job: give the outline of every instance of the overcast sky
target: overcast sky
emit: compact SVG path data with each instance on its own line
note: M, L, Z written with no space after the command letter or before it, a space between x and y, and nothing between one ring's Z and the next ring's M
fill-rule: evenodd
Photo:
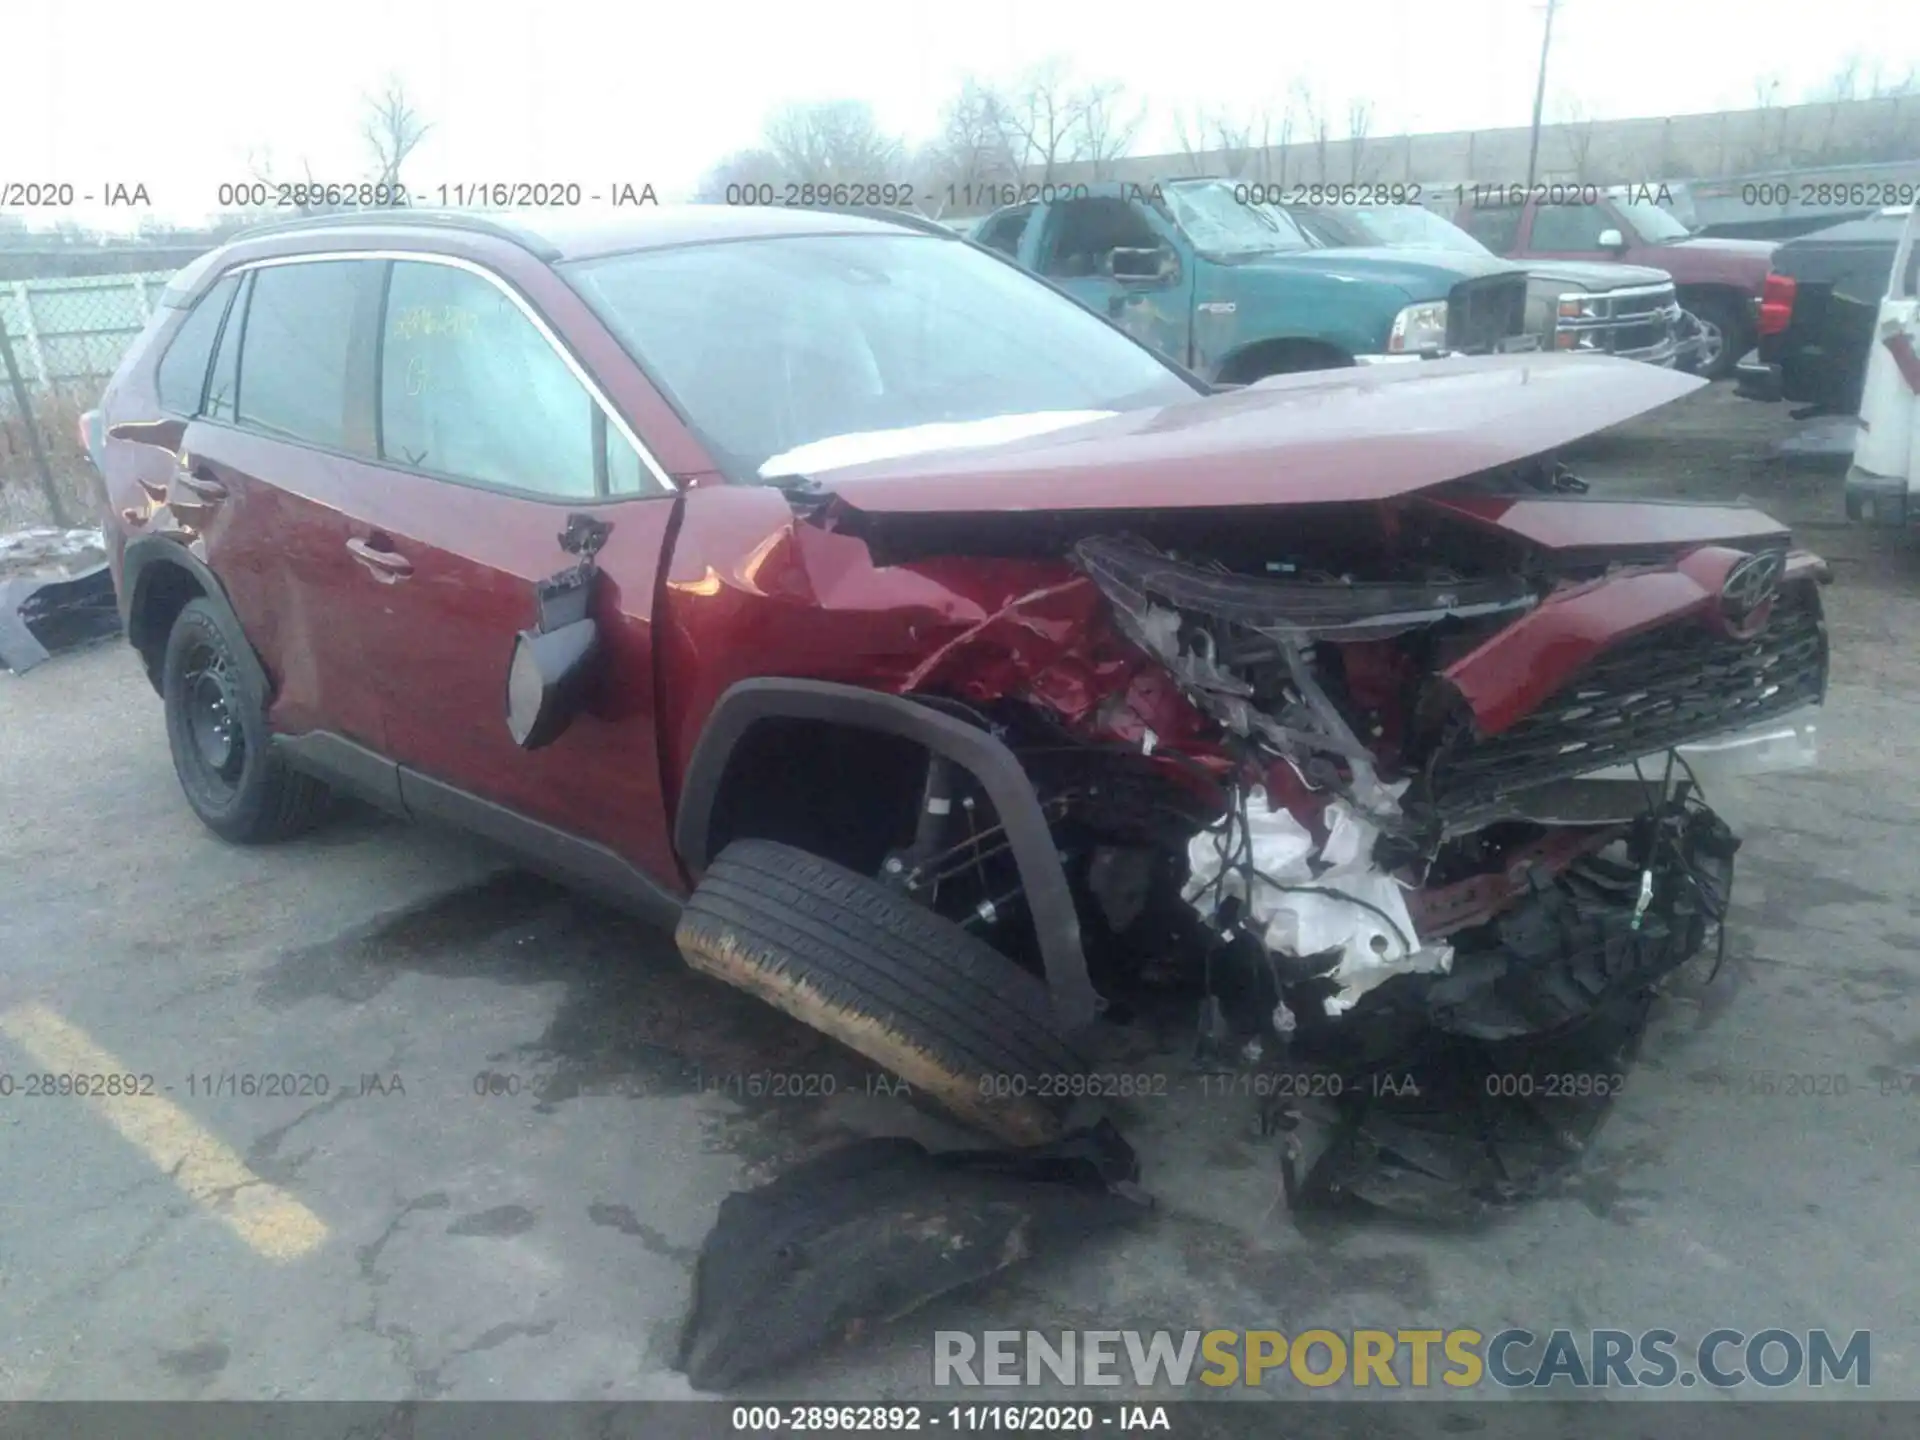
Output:
M553 0L516 4L442 0L142 0L5 0L0 42L7 58L0 180L69 180L85 193L108 181L141 182L166 217L194 221L215 208L219 183L250 178L249 154L270 153L276 169L296 178L305 163L319 180L364 179L363 99L393 73L434 128L407 169L409 186L502 180L653 183L665 198L685 193L719 155L754 144L764 112L779 101L854 97L871 101L882 124L914 141L932 136L940 105L967 73L1002 80L1049 56L1064 56L1082 76L1119 78L1151 106L1139 151L1173 150L1172 116L1183 106L1279 107L1291 83L1306 80L1328 101L1340 134L1349 98L1374 102L1374 135L1525 124L1529 118L1544 8L1533 0L1214 0L1198 5L1132 0L967 0L960 4L815 0L737 4ZM1783 98L1796 98L1856 54L1898 73L1920 60L1920 26L1894 22L1909 0L1560 0L1549 79L1549 119L1568 101L1600 119L1750 106L1757 76L1779 76ZM72 218L95 225L117 218L83 207Z

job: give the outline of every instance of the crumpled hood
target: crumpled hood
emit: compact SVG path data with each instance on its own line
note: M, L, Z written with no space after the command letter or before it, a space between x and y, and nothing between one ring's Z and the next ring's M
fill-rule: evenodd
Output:
M1384 500L1537 455L1661 406L1706 384L1694 376L1613 357L1538 354L1452 358L1276 376L1248 388L1123 414L995 445L906 456L815 474L813 483L853 509L876 515L1204 508Z

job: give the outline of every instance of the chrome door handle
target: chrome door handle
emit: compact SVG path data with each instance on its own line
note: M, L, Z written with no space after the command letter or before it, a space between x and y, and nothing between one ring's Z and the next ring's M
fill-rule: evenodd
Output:
M346 542L346 549L378 579L388 583L405 578L412 573L412 562L397 552L377 548L364 540L353 538Z

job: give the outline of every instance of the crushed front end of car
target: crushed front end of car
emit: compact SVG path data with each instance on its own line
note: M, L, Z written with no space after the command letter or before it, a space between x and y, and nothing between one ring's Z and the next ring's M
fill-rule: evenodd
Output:
M911 655L867 681L970 721L1012 752L1034 790L1073 892L1086 965L1110 1018L1143 986L1186 984L1198 996L1201 1055L1288 1079L1253 1091L1287 1139L1297 1197L1340 1193L1423 1211L1513 1198L1575 1154L1623 1074L1654 988L1694 957L1723 950L1738 839L1709 801L1728 775L1810 764L1829 662L1819 589L1826 568L1765 514L1742 507L1631 503L1593 497L1554 457L1567 440L1698 385L1670 371L1608 360L1436 362L1427 380L1302 377L1201 403L1193 419L1133 426L1192 459L1187 483L1172 463L1157 506L1120 480L1079 483L1106 445L1132 459L1120 421L1064 431L1009 454L920 462L926 476L797 487L796 547L813 596L876 646L876 613L888 613ZM1015 955L1033 952L1027 880L985 795L961 773L930 778L912 842L889 851L887 871L903 891ZM991 477L1052 474L1055 505L989 512L958 482L966 469ZM1480 437L1471 412L1437 418L1450 388L1513 408L1506 440ZM1243 504L1246 469L1219 462L1231 443L1235 460L1273 466L1268 503ZM1319 1147L1302 1146L1303 1098L1328 1101ZM1598 382L1564 406L1547 392L1586 366ZM1490 1083L1523 1070L1558 1080Z

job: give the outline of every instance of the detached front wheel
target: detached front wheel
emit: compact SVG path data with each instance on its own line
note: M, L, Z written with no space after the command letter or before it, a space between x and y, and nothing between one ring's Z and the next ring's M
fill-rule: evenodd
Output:
M238 843L258 843L287 837L311 826L325 809L330 794L324 784L291 770L271 751L265 717L241 681L232 646L213 606L198 598L183 606L170 631L162 667L162 695L171 754L184 795L200 820L222 838Z
M1086 1064L1053 1025L1048 991L1040 979L962 928L865 876L796 848L763 839L735 840L713 861L682 913L675 939L690 965L763 999L889 1070L964 1122L1011 1144L1041 1144L1060 1133L1062 1113Z

